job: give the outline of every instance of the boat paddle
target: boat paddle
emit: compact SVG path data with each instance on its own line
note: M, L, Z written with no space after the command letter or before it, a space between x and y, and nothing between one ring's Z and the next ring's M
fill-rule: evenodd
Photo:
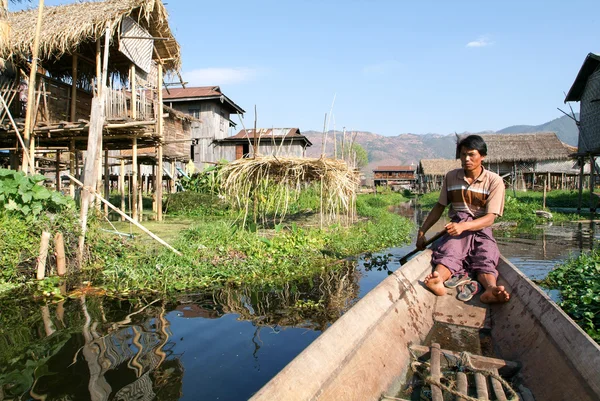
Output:
M448 232L444 229L436 234L432 237L426 241L425 246L426 247L430 245L432 243L440 238ZM401 258L400 258L399 262L401 266L407 262L410 257L421 251L422 250L420 250L416 248L410 252Z

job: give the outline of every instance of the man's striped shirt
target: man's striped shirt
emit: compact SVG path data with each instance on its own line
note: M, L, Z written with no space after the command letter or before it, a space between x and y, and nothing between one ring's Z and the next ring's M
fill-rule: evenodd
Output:
M502 178L497 174L483 168L482 173L470 184L466 179L463 168L453 170L447 173L442 188L438 202L445 206L450 205L449 217L453 218L457 212L466 212L475 218L481 217L489 213L493 213L499 216L503 214L505 188Z

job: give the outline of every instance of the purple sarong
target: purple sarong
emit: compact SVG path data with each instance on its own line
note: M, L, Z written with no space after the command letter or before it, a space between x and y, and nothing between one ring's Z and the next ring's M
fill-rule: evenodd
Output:
M449 269L453 275L466 273L476 278L478 274L483 273L491 274L497 278L498 274L496 267L499 260L500 253L490 227L477 231L465 231L458 236L454 236L446 235L434 244L433 250L432 263L435 266L439 264L443 265ZM456 223L460 222L473 221L472 216L464 212L457 212L452 221Z

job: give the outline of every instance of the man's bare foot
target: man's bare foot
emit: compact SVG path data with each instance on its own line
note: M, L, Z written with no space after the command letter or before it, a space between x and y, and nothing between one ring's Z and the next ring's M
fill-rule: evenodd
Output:
M508 302L510 298L510 294L506 291L504 286L493 286L495 287L490 287L483 292L480 297L481 302L488 304L495 303L504 303Z
M443 286L443 281L438 272L434 270L434 272L426 276L424 280L424 284L436 295L440 296L446 294L446 289L444 285Z

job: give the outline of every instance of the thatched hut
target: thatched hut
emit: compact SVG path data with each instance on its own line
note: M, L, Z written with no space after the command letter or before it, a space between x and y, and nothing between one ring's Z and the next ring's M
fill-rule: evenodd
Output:
M100 2L81 2L43 9L37 66L34 73L30 74L33 45L35 41L38 9L8 13L8 21L11 27L9 40L0 42L0 58L7 60L7 68L0 72L0 93L9 105L10 114L15 118L16 128L26 136L26 144L33 142L38 149L57 152L70 151L69 171L74 176L78 168L76 152L87 149L92 99L104 85L100 85L105 78L107 86L103 95L105 108L102 134L103 151L129 149L135 156L138 147L156 148L155 161L162 171L162 159L187 161L191 129L182 117L163 108L162 99L163 75L177 73L181 63L180 48L169 27L167 12L161 0L109 0ZM14 126L3 112L0 116L0 147L20 151ZM36 77L34 82L28 83L30 75ZM134 155L132 162L135 171L137 162ZM26 113L26 107L30 107L32 113ZM31 150L31 159L37 154Z
M417 177L417 187L420 193L425 193L440 190L442 186L445 175L450 171L461 167L460 160L456 159L455 160L447 159L421 159L416 171Z
M515 189L532 189L540 186L548 176L547 168L540 170L546 163L566 162L570 160L571 150L569 146L560 141L555 132L539 132L537 133L509 134L487 134L482 136L487 145L488 153L484 161L484 166L504 177L507 184ZM552 189L558 189L570 185L574 185L578 175L563 175L564 172L552 172L550 178L560 174L560 178L551 179ZM562 178L569 179L569 183L562 182ZM462 140L464 134L457 138Z

